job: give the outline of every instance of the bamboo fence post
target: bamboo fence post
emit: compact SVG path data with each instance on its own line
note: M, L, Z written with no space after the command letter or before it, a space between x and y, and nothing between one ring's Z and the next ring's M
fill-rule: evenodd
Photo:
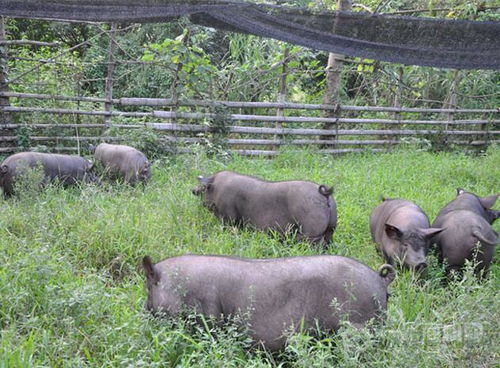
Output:
M289 47L285 45L283 54L282 71L280 77L279 84L278 103L284 103L286 100L288 92L287 80L288 72L289 53L290 51ZM279 118L285 116L284 111L285 113L285 108L278 108L276 113ZM282 123L278 121L274 124L277 129L282 129ZM282 140L284 136L280 135L275 135L274 140ZM275 150L279 149L279 145L273 146L274 151Z
M105 97L106 101L104 106L105 112L111 112L113 108L113 77L115 65L114 54L116 47L115 35L117 28L117 23L111 23L110 31L107 33L109 38L108 54L108 58L107 73L105 84ZM109 128L111 123L111 115L104 116L104 122L105 128Z
M394 101L393 105L395 109L400 109L401 107L402 96L403 84L403 76L404 70L402 66L401 65L398 69L397 87L396 92L394 97ZM400 121L401 119L401 112L396 110L393 114L393 119L396 120Z
M4 45L0 45L0 92L4 93L9 92L8 79L8 48L6 44L2 44ZM2 110L0 124L7 124L10 122L10 118L9 114L4 111L4 107L10 106L9 97L4 95L0 95L0 107ZM6 30L5 19L4 17L0 17L0 42L6 41Z
M338 91L340 86L341 72L343 64L344 56L339 54L329 53L328 61L326 69L326 88L324 96L323 103L327 105L334 105L339 103L338 98ZM342 11L347 12L352 10L352 0L337 0L336 7L336 12ZM336 15L333 30L334 34L341 19ZM325 117L331 117L337 116L336 112L325 111ZM330 124L325 124L324 129L331 130L333 126ZM333 136L328 138L334 138Z
M76 90L75 92L78 97L81 93L81 81L80 83L81 78L81 74L77 72L76 79ZM82 154L81 153L81 143L79 135L79 128L75 126L75 135L77 136L77 140L76 140L78 151L78 155ZM81 115L77 114L75 118L75 123L79 125L81 122ZM76 101L76 106L77 110L80 110L81 105L81 101Z
M10 106L9 96L2 93L9 93L8 64L8 44L0 44L0 116L0 134L1 138L5 138L7 139L2 139L8 147L0 147L0 153L12 152L16 143L15 137L11 139L14 132L2 129L13 122L11 121L12 115L5 111L5 108ZM0 41L6 41L6 22L5 18L0 16ZM11 136L7 136L8 133Z
M442 107L448 109L456 109L457 105L457 101L458 87L461 79L460 70L455 70L453 76L452 85L451 83L450 91L447 97L444 102ZM451 111L443 114L447 122L444 128L447 132L449 128L449 124L452 124L454 117L454 113L455 112Z
M392 119L393 119L399 123L395 126L398 126L401 121L401 106L403 86L403 76L404 70L402 65L398 69L396 83L396 90L394 94L393 105L394 109L395 109L393 113L392 114ZM390 127L385 124L384 124L386 129L390 129Z
M175 73L174 71L174 76L171 87L171 94L172 104L169 110L173 113L170 119L172 124L177 124L177 119L176 117L179 105L178 89L179 85L179 75L182 69L183 65L182 61L178 61L180 62L176 66ZM183 44L187 47L189 46L190 33L190 29L188 27L186 31L182 40ZM175 130L173 134L174 138L178 137L177 136Z

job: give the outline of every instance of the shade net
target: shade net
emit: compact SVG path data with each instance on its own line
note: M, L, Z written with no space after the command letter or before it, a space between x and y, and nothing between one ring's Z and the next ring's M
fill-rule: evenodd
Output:
M272 38L311 48L345 55L397 63L460 69L500 69L500 22L491 21L487 22L394 16L345 12L317 12L307 9L239 1L209 0L168 1L162 0L143 0L139 1L121 0L58 0L51 1L15 0L2 0L0 4L0 15L12 17L45 19L69 21L126 22L146 23L151 22L166 22L181 16L189 16L194 23L221 29Z

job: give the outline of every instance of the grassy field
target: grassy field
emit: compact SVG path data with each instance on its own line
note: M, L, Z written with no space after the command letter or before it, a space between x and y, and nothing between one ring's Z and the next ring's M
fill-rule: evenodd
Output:
M432 257L430 271L424 280L415 280L409 272L400 272L390 287L391 294L386 324L375 332L353 330L347 326L338 333L313 339L305 335L295 335L284 353L274 356L261 351L247 351L248 341L233 326L217 331L210 331L189 321L170 321L153 318L143 309L146 295L140 261L146 253L156 260L185 253L228 254L246 257L278 257L319 253L307 244L251 230L222 225L190 192L198 176L229 169L273 180L304 179L334 186L338 209L339 223L332 245L324 253L351 256L375 268L384 262L376 253L369 234L368 217L381 195L410 199L420 205L432 220L440 208L454 198L456 186L483 196L499 192L500 152L498 148L476 157L453 153L434 154L410 151L373 155L322 156L309 152L285 151L275 160L235 158L223 161L209 159L200 154L155 162L151 183L145 188L131 188L121 185L64 189L52 187L37 195L27 188L18 199L0 200L0 367L127 367L164 367L177 366L244 367L290 366L305 367L493 367L499 363L500 300L498 296L500 275L499 264L494 265L488 279L479 283L468 272L464 279L444 287L441 281L443 273ZM500 220L493 228L499 231Z

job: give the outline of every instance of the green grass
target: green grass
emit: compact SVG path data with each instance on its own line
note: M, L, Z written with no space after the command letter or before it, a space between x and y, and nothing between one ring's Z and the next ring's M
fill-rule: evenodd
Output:
M64 189L52 186L39 195L27 190L19 199L0 200L0 367L82 367L202 366L243 367L291 366L308 367L344 366L349 367L492 367L499 362L500 301L498 297L500 273L498 265L494 265L488 279L480 283L468 272L464 279L444 287L441 281L442 271L432 257L430 271L425 279L415 280L411 273L399 273L391 289L386 325L373 331L344 328L336 335L325 334L319 340L300 334L294 336L283 355L270 355L261 351L247 351L248 340L232 326L214 332L187 321L170 321L153 318L143 309L146 295L140 261L146 253L156 260L185 253L228 254L246 257L277 257L318 253L307 244L251 230L222 225L191 193L198 174L206 175L222 169L230 169L272 180L305 179L333 186L338 208L339 224L332 244L324 253L351 256L375 268L384 262L376 252L369 233L368 216L383 196L412 199L433 219L440 208L455 197L455 187L462 187L483 196L499 192L500 150L491 148L484 156L473 157L455 153L436 154L408 151L386 154L363 154L338 157L322 156L306 151L284 151L275 160L236 158L221 162L198 155L184 156L155 163L151 183L145 188L121 185Z

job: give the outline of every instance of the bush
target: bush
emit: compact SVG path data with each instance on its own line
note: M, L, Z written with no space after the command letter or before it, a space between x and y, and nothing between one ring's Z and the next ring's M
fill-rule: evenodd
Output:
M162 158L163 156L174 155L177 153L177 143L173 138L159 134L152 128L145 127L138 129L127 129L127 130L115 128L111 128L103 134L106 135L123 138L123 144L129 145L141 151L147 156L149 160Z

